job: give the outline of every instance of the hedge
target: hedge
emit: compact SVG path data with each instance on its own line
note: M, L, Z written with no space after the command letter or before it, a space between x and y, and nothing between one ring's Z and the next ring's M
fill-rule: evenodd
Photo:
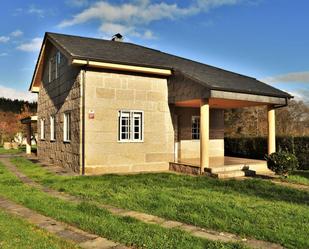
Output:
M233 156L250 158L255 159L264 159L267 152L267 137L249 137L233 138L225 137L225 156ZM276 143L277 151L281 149L295 154L298 159L299 163L299 169L309 170L309 136L305 136L303 137L276 137Z

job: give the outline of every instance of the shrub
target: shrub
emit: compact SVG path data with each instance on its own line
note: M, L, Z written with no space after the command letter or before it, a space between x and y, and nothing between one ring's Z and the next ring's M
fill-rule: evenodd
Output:
M273 171L277 174L282 175L286 175L290 172L297 169L299 165L298 166L298 161L296 156L294 154L284 151L279 151L266 156L268 168Z

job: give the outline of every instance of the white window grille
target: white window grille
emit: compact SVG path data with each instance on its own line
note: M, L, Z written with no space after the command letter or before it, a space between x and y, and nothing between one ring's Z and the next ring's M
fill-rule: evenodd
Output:
M120 111L119 112L119 121L118 128L119 126L118 133L118 140L124 142L142 142L143 140L143 112L141 111L127 110L122 110Z
M41 140L44 140L45 138L45 121L46 120L42 119L40 121L40 136Z
M50 139L51 141L55 141L56 137L55 122L55 116L50 116Z
M64 112L64 121L63 125L64 123L63 130L63 138L64 142L70 142L71 140L71 114L70 112L66 112L65 114Z

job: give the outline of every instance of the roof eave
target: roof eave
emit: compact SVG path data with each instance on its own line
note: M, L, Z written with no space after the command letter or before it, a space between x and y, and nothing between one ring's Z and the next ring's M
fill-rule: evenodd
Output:
M113 63L102 61L95 61L87 59L75 59L73 58L71 64L72 62L72 65L80 66L84 66L96 68L101 68L105 69L123 71L141 73L157 75L164 76L168 76L172 75L172 70L170 69L166 69L151 67L142 66L138 66L130 64L118 63Z

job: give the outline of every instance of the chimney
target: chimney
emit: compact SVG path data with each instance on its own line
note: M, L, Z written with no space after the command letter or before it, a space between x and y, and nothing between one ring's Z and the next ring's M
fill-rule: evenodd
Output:
M123 37L120 33L116 33L118 34L113 35L111 40L113 41L122 42L123 41Z

